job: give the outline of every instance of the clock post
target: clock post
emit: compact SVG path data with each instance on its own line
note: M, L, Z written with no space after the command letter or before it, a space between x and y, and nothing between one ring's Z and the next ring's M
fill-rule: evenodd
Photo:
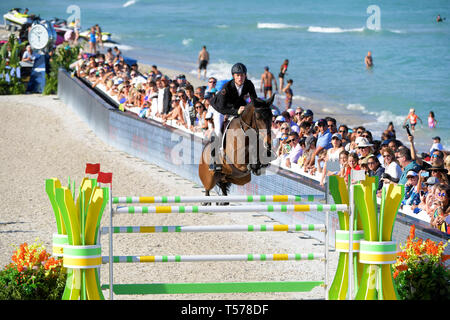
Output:
M56 32L51 24L44 20L37 23L33 24L29 32L28 37L29 45L30 43L32 49L38 52L34 61L27 89L28 92L37 92L42 93L44 89L46 81L47 62L49 59L49 52L53 47L56 40Z

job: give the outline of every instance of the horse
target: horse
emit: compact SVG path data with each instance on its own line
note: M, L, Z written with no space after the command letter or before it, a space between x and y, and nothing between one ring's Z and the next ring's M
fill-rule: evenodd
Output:
M218 195L227 196L231 184L240 185L245 185L251 181L251 174L260 175L262 168L267 167L274 158L274 153L271 149L271 134L272 112L270 106L272 105L275 95L267 100L263 100L259 98L252 99L246 106L241 115L233 118L226 124L226 128L223 134L223 139L212 139L207 143L203 147L198 170L199 177L205 189L205 195L209 196L212 189L217 186ZM208 169L212 159L211 153L213 147L215 154L215 162L222 164L222 169L219 173ZM205 206L211 203L204 203Z

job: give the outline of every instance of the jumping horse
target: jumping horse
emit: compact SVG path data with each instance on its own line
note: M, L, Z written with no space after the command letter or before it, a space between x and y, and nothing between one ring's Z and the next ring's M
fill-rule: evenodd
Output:
M245 106L245 110L238 116L230 120L223 134L223 139L212 140L204 145L199 165L199 176L205 189L205 195L209 196L212 189L217 186L217 190L220 195L227 196L231 184L240 185L245 185L251 181L251 174L260 175L261 169L268 166L274 155L271 149L271 133L272 113L271 108L275 95L265 101L259 98L254 99ZM216 155L215 158L222 166L222 170L218 172L208 169L212 159L211 152L213 147Z

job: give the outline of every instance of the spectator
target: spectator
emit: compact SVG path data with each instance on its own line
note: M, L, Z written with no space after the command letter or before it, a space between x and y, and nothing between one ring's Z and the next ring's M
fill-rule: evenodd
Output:
M192 130L196 132L203 132L207 130L208 130L208 122L206 118L207 112L205 107L202 103L198 102L197 102L195 106L196 116L196 121L192 127Z
M204 88L200 86L196 88L195 91L194 95L197 97L198 101L199 101L203 104L205 103L204 92Z
M295 113L293 121L294 121L299 127L302 119L303 108L299 107L298 106L295 110Z
M438 180L434 177L429 177L426 181L424 185L426 186L422 192L420 192L421 201L419 204L418 208L426 212L430 218L430 220L433 215L436 208L435 207L435 201L437 197L437 187L439 184Z
M173 95L175 96L172 96L172 104L171 111L166 114L165 113L162 117L164 125L165 124L167 120L175 120L177 125L180 125L186 127L184 128L188 128L188 126L186 122L185 121L183 111L180 105L180 99L177 95Z
M405 185L405 196L401 204L403 205L407 205L415 207L420 203L420 196L419 192L417 188L419 179L418 173L412 170L407 173L406 178L407 176L407 181Z
M276 154L277 152L277 157L283 160L284 156L290 151L290 147L288 143L287 145L288 135L290 133L286 132L282 132L281 136L279 139L279 144Z
M345 125L340 125L338 129L338 133L341 135L342 139L342 145L345 147L346 144L350 142L350 140L348 136L348 127Z
M304 172L309 172L312 168L313 170L315 161L314 159L315 155L315 151L317 142L317 138L312 135L310 135L306 137L305 142L305 148L303 153L304 155L303 168Z
M344 178L346 183L348 184L348 177L351 173L351 170L361 170L361 168L358 163L359 159L358 155L355 153L349 153L348 157L347 164L345 171L345 176Z
M407 180L407 174L411 171L419 172L422 168L413 160L412 160L410 151L408 148L404 147L405 148L400 148L398 151L399 156L397 158L401 167L403 171L401 176L400 177L399 184L406 184Z
M437 195L435 202L436 208L431 218L430 222L431 226L447 234L448 224L448 217L450 213L449 199L450 199L449 193L450 191L450 186L445 184L439 184L436 191Z
M444 165L448 172L450 173L450 155L447 155L444 162Z
M217 91L216 87L217 81L218 80L214 77L210 77L208 80L208 84L206 89L205 92L205 97L208 98L212 97Z
M308 109L304 111L302 117L302 122L308 122L312 125L314 114L312 111L313 110Z
M282 121L286 119L282 116L280 116L277 118L277 122L278 120L280 124L280 130L278 135L276 136L281 137L282 134L289 134L291 131L291 129L288 122Z
M443 168L445 167L441 165L441 166L432 165L432 166L426 169L430 174L431 177L436 177L439 181L441 183L449 184L448 173L447 169Z
M303 154L303 150L301 146L298 142L299 142L299 137L297 133L295 132L291 132L288 137L288 140L285 142L290 145L290 151L287 157L286 158L286 166L290 168L291 168L292 164L297 164L297 162L299 158Z
M182 88L184 88L186 85L187 84L185 75L183 74L179 74L181 75L178 75L176 79L177 87Z
M349 152L344 150L344 151L341 152L339 156L340 170L338 174L338 176L343 177L343 178L346 177L346 173L348 164Z
M437 167L443 167L444 165L444 154L442 151L438 150L434 150L431 154L430 161L431 165Z
M21 61L23 62L27 62L34 63L34 61L36 57L32 50L31 45L27 45L26 48L25 52L23 53Z
M382 167L378 159L375 155L370 155L367 159L368 172L369 176L377 176L378 178L378 186L377 191L379 191L382 189L383 183L382 179L382 175L385 171L384 167Z
M335 118L330 117L326 117L325 119L327 122L328 129L329 129L331 134L334 134L338 132L337 127L337 123Z
M361 161L362 160L369 156L371 154L372 150L373 144L369 143L369 141L367 138L361 137L362 138L358 139L357 146L357 153L359 153L359 157Z
M315 161L317 161L316 157L322 149L326 149L327 150L331 148L332 147L331 140L331 134L324 119L320 119L317 123L318 129L319 129L319 133L317 139L317 144L316 148L313 153L311 158L307 164L307 166L314 167L315 165Z
M171 111L171 107L172 95L169 89L169 82L168 78L162 76L161 81L161 85L160 89L158 93L158 99L160 99L159 95L161 95L162 110L162 114L167 114Z

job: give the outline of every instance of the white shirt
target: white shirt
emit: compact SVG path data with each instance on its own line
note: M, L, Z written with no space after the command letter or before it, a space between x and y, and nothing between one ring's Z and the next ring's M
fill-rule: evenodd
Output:
M396 179L400 178L400 177L402 174L402 170L400 166L394 161L390 163L385 170L385 173L389 174L392 177Z
M239 97L240 96L242 92L243 86L244 85L239 86L235 84L236 88L238 92Z

